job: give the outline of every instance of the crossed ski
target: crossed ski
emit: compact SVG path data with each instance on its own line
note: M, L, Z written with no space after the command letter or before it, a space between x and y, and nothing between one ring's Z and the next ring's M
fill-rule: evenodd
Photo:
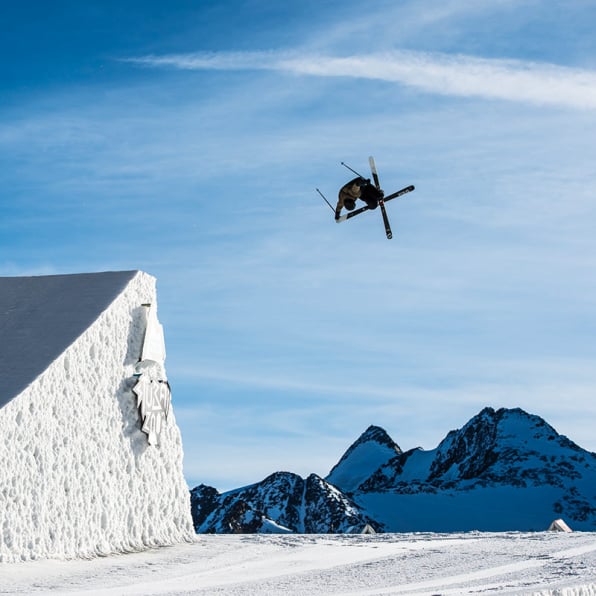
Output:
M339 218L335 220L338 223L342 222L371 209L366 205L364 206L340 216ZM383 200L385 203L395 198L397 198L416 189L412 184L384 198Z
M392 239L392 232L385 207L386 202L415 190L414 184L400 190L385 197L382 189L381 189L378 175L373 157L369 157L369 163L375 186L380 193L379 206L381 211L387 239ZM335 220L338 224L371 209L367 206L363 206L353 211L347 213L339 217ZM317 190L325 200L329 205L329 203L318 189ZM345 166L350 170L349 166ZM334 208L330 205L332 209Z

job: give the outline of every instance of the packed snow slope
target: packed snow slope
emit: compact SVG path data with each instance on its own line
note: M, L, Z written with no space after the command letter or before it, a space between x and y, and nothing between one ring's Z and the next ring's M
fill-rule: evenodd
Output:
M125 287L135 275L137 271L124 271L87 274L23 277L0 277L0 391L0 408L17 395L38 376L78 337L91 325Z
M156 308L155 278L142 272L119 272L1 280L3 327L12 343L8 347L3 339L0 387L5 390L0 422L0 563L43 558L89 557L176 543L194 538L188 490L182 471L182 444L179 430L172 412L164 422L158 445L148 445L148 434L144 433L134 389L140 377L137 370L148 325L148 303ZM163 362L144 362L144 370L163 370Z
M2 565L0 577L0 594L40 595L44 594L109 596L204 595L247 596L274 595L340 595L371 596L391 594L416 595L491 595L596 596L596 533L559 534L542 532L533 534L514 533L500 534L378 534L373 536L337 535L243 536L201 535L195 544L178 545L170 548L86 561L56 562L36 562Z
M371 426L348 449L324 480L314 475L305 480L287 472L279 472L253 485L221 494L216 489L202 485L192 490L192 511L197 532L267 532L278 526L293 532L356 532L369 525L378 531L394 532L436 531L537 531L546 529L555 518L562 518L575 530L596 531L596 454L584 450L557 432L541 418L518 409L485 408L460 429L451 431L434 450L413 449L403 452L381 427ZM304 488L315 481L319 488L316 505L311 506Z

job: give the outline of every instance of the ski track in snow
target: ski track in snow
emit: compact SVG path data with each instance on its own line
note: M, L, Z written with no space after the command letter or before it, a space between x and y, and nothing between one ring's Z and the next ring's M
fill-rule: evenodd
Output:
M371 536L327 535L264 536L260 535L202 535L195 543L85 561L39 561L0 565L0 594L47 594L115 596L120 595L203 595L220 594L243 596L268 594L301 595L324 594L369 596L391 594L525 594L552 596L596 595L596 533L512 533L429 534L380 534Z

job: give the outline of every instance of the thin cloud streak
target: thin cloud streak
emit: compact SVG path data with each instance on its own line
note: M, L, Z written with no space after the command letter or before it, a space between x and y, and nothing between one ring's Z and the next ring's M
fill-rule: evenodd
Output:
M596 109L596 72L544 63L480 58L470 56L406 51L397 51L356 56L338 57L319 55L301 55L295 52L262 51L258 52L223 52L175 54L159 56L151 55L125 60L131 63L151 67L167 67L185 70L272 70L310 76L366 78L398 83L431 93L463 97L478 97L506 100L541 105L552 105L573 108Z
M552 360L545 363L527 361L522 363L491 361L499 381L479 380L471 383L462 378L450 383L450 388L443 385L423 387L407 381L400 382L394 376L381 378L375 386L365 383L349 384L332 376L328 383L307 382L298 374L290 372L282 376L263 371L263 374L219 369L216 364L207 367L177 368L173 373L206 385L214 382L223 385L233 385L264 390L285 392L290 391L328 397L331 401L322 402L328 404L333 402L333 397L339 396L343 399L354 396L381 401L395 399L399 396L404 400L416 402L421 399L428 403L441 403L450 398L461 404L474 404L479 400L483 403L498 403L507 398L514 405L539 394L542 406L559 403L563 395L570 400L570 407L589 406L593 401L594 376L587 373L582 360L563 364ZM553 368L556 372L554 377L549 376L548 369ZM530 370L530 375L523 376L524 370ZM471 364L478 366L482 363L478 361Z

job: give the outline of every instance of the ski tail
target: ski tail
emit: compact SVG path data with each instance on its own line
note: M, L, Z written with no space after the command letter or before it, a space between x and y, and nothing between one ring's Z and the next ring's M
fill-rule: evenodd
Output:
M376 188L381 192L380 184L375 162L373 157L371 155L369 158L369 163L374 182Z
M414 185L410 185L410 186L404 188L384 198L384 202L386 202L415 190L415 186Z
M335 219L336 223L340 223L349 219L364 212L369 210L369 206L364 206L362 207L350 212L348 212Z
M383 200L382 199L379 201L379 205L381 210L384 226L387 239L392 239L392 232L389 221L388 217Z

